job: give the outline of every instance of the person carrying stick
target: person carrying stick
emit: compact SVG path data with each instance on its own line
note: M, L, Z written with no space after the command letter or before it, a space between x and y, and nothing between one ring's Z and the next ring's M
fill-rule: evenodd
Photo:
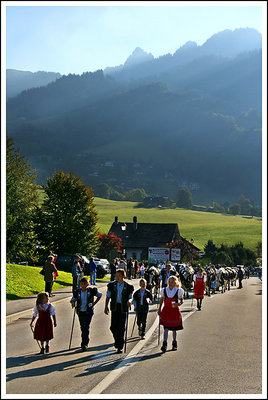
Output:
M111 318L111 324L110 329L113 335L114 339L114 346L118 352L116 353L121 353L125 343L126 339L124 336L128 311L131 307L132 294L134 290L134 286L131 285L124 281L125 275L124 269L118 269L116 272L116 280L112 282L107 285L107 290L105 307L104 312L107 316L109 313L109 307L108 307L110 300Z
M102 293L100 293L96 287L89 287L89 282L87 278L83 277L80 281L80 289L74 291L73 297L70 301L73 308L77 302L77 308L76 308L80 324L81 332L81 347L82 351L86 351L89 341L89 329L90 325L94 312L94 307L98 302L101 299ZM93 298L96 297L96 300Z
M146 289L147 284L146 280L143 278L139 280L140 287L141 288L134 292L133 299L134 311L136 311L137 319L137 323L139 331L139 335L141 336L141 339L145 339L145 334L147 318L149 308L148 304L152 303L152 295L150 291Z

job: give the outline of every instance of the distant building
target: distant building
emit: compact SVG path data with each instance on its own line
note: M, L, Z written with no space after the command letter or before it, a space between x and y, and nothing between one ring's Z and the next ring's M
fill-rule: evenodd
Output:
M144 259L148 259L148 247L158 247L165 248L172 242L182 241L185 245L187 241L187 245L193 252L200 251L197 247L193 245L185 239L180 236L178 224L174 223L138 223L137 217L133 216L133 222L119 222L117 216L109 231L122 239L123 245L123 249L125 249L126 255L127 258Z

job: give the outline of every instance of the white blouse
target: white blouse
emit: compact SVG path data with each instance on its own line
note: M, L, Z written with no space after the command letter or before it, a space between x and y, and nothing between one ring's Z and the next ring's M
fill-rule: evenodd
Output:
M50 303L45 303L47 304L43 304L42 307L42 308L45 312L50 304L50 315L54 315L56 314L55 311L55 307ZM34 306L33 314L32 315L33 317L37 317L38 315L38 313L37 306Z
M195 282L197 277L200 278L204 278L203 279L205 283L207 279L207 276L205 275L203 275L200 277L199 274L195 274L193 278L194 283Z
M181 288L177 288L176 286L171 290L168 288L170 287L162 288L160 292L161 296L161 297L165 297L164 294L164 289L166 289L167 296L171 298L175 296L175 295L178 290L178 299L182 299L184 295L184 290Z

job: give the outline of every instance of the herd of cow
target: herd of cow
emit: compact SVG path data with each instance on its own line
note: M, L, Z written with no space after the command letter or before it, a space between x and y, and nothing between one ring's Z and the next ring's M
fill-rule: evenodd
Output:
M237 271L238 273L238 267L229 267L223 266L217 267L217 271L213 266L208 266L204 268L207 274L206 287L206 295L209 296L217 291L221 291L223 294L226 290L230 290L230 286L236 286L236 282L238 278ZM192 266L185 264L176 264L171 267L176 270L176 274L180 281L185 293L185 297L189 298L189 292L193 290L193 278L194 274L198 272L198 267L194 268ZM159 293L160 283L160 279L161 269L152 265L146 272L147 287L153 294L155 301L157 298ZM249 277L248 268L241 266L244 278Z

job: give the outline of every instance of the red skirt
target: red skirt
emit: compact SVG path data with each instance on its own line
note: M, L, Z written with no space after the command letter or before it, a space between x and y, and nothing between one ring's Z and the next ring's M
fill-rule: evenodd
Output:
M199 299L203 299L204 297L204 289L205 285L203 277L198 278L197 276L194 288L194 298Z
M163 325L165 329L174 330L181 330L183 329L181 312L180 311L178 306L174 308L172 306L172 301L175 301L175 298L170 298L166 297L164 302L164 306L160 314L160 325Z
M53 337L53 325L51 317L49 311L45 311L41 310L39 312L39 317L35 325L34 334L34 339L42 341L47 341L52 339Z

